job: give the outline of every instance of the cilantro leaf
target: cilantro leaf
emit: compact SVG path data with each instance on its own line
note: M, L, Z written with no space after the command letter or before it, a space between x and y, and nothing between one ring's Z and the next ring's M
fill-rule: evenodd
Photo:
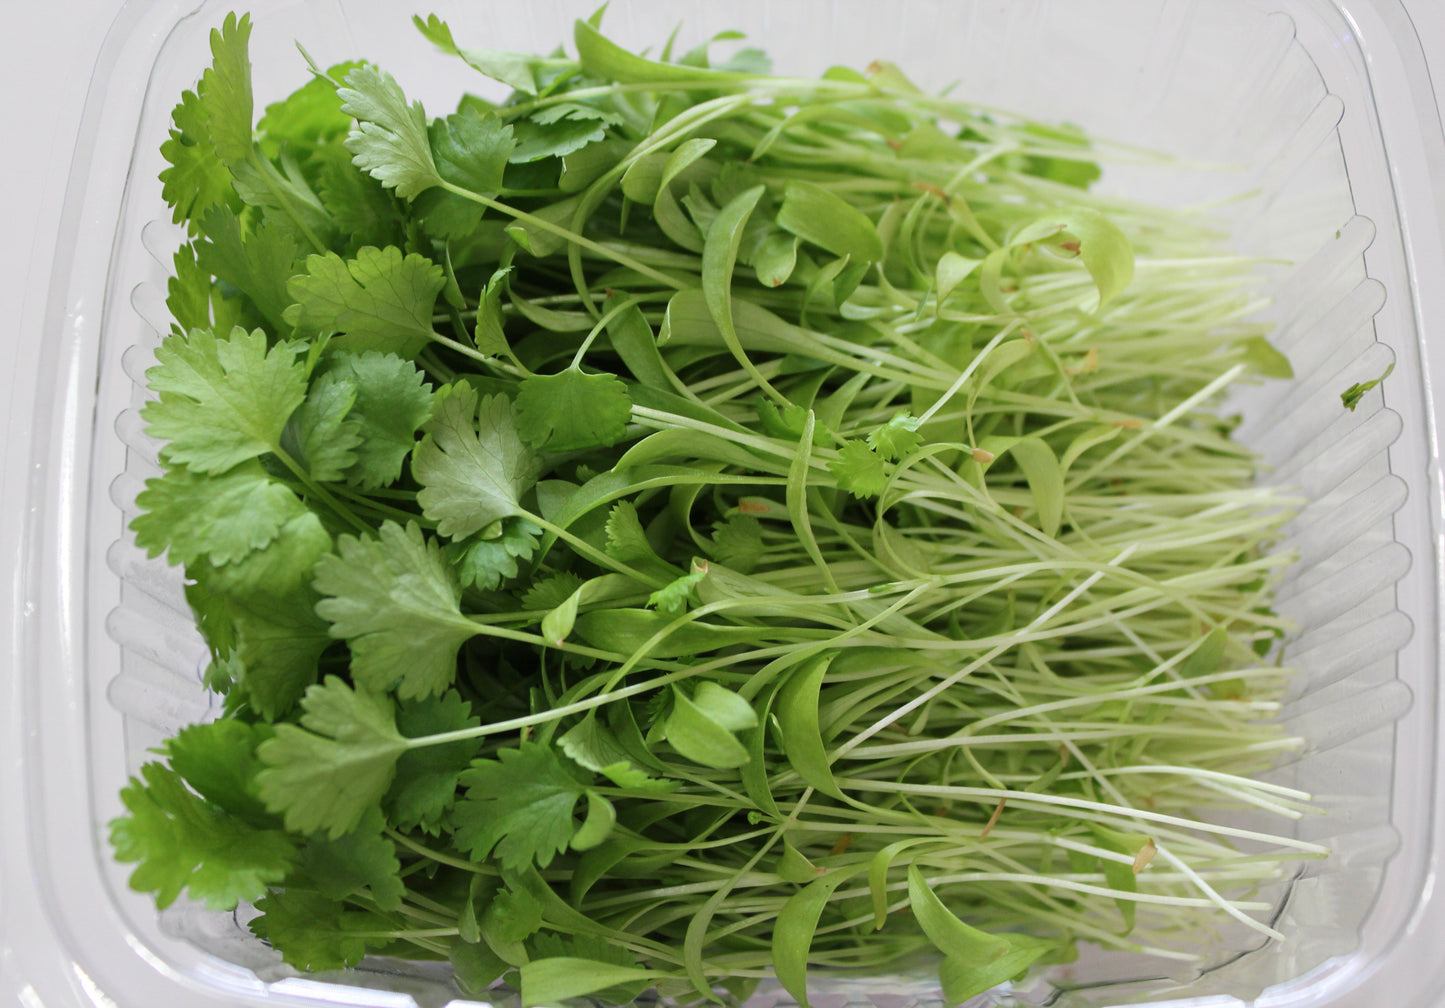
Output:
M342 111L359 121L344 143L353 155L353 163L408 201L441 181L430 147L425 111L419 102L408 104L404 92L391 76L369 64L352 69L345 77L345 86L338 89Z
M195 251L197 264L205 271L244 294L275 332L289 332L290 326L284 321L283 313L291 301L285 288L300 250L294 239L283 231L265 222L243 235L240 219L230 207L219 204L206 213L202 223L203 240L196 243Z
M357 683L379 692L394 688L400 698L412 699L439 694L450 685L456 674L456 655L462 644L476 634L478 627L460 613L460 587L435 541L429 541L415 523L403 527L388 520L373 538L340 537L336 553L322 558L315 568L315 589L328 597L317 604L317 613L330 622L332 636L347 640L351 650L351 671Z
M283 815L288 829L304 833L325 833L334 838L355 829L369 809L378 803L391 784L397 759L408 746L396 727L393 703L384 695L350 687L338 677L333 676L305 690L299 727L288 722L276 726L274 737L262 743L256 751L266 767L256 775L260 793L268 808Z
M627 500L616 502L609 513L605 527L607 543L607 553L615 559L628 563L660 560L640 522L635 504Z
M711 557L723 565L743 573L748 573L755 568L765 555L766 550L762 537L761 525L756 519L746 515L734 515L715 525L708 547Z
M311 835L300 850L297 874L328 899L341 900L366 891L379 909L394 910L400 906L405 890L394 842L384 835L386 822L379 809L371 808L355 829L339 836Z
M694 569L689 573L678 577L649 596L648 605L669 616L676 616L682 614L695 602L697 585L707 576L707 569L705 565Z
M356 387L333 374L323 374L314 381L309 395L292 415L283 434L283 446L307 471L317 482L337 482L356 461L356 449L361 441L360 425L348 418L356 397Z
M528 163L550 157L562 157L604 138L608 126L622 125L623 120L614 113L578 102L561 102L542 109L528 117L516 121L513 126L516 138L516 146L510 157L513 163Z
M247 924L251 931L279 951L288 964L302 971L336 970L356 966L364 958L369 946L383 944L385 940L370 936L393 929L393 925L385 916L367 911L348 909L342 901L330 899L320 893L299 888L271 892L254 904L262 913Z
M168 337L156 352L159 365L147 370L147 379L160 396L140 411L151 435L169 442L162 452L166 460L203 473L221 473L247 460L276 449L288 418L306 395L304 366L295 359L300 347L286 342L268 349L266 336L260 329L249 333L237 327L223 340L206 328Z
M158 908L171 905L183 889L213 910L233 909L238 902L254 900L283 878L295 858L295 844L284 832L274 829L259 829L186 788L179 774L157 762L144 764L140 780L134 779L120 794L128 813L109 823L111 841L121 862L139 862L130 879L131 889L154 893Z
M919 425L918 419L906 413L899 413L890 419L887 424L875 429L867 437L867 445L885 459L895 461L917 450L922 444L922 436L917 433Z
M526 519L510 517L498 523L498 534L490 538L483 535L449 545L446 551L463 585L486 591L497 588L505 581L517 576L519 572L518 562L532 555L537 546L537 538L541 530Z
M505 281L512 267L504 267L493 272L479 296L473 338L478 351L491 356L507 353L510 349L503 328L502 296L506 287Z
M250 821L263 823L270 817L261 799L254 779L261 766L255 751L258 745L274 733L266 723L253 724L229 718L187 726L165 743L164 751L171 769L203 798L228 812Z
M878 497L886 487L888 475L885 460L864 441L853 439L845 441L836 458L828 462L828 468L836 479L839 487L860 498Z
M545 868L569 843L577 828L571 811L586 791L547 744L524 741L518 749L501 750L495 759L476 760L460 778L467 791L454 810L457 846L476 861L494 853L505 870L521 870L534 863Z
M212 30L209 38L214 62L203 74L198 87L199 98L205 110L209 135L218 156L228 164L244 161L252 151L253 106L248 48L251 25L248 14L238 18L233 12L228 14L220 28Z
M331 219L333 232L346 238L338 250L350 257L365 246L405 245L409 228L404 214L405 204L370 175L356 171L345 147L322 147L316 153L317 194Z
M231 609L236 636L236 655L242 667L241 685L248 699L264 717L274 720L287 712L317 678L319 659L331 644L326 625L314 612L315 595L309 586L288 594L258 594L232 600Z
M357 354L342 351L332 354L327 361L324 374L351 387L354 392L354 402L346 420L355 425L359 437L354 464L345 474L347 482L365 488L387 486L399 477L406 457L416 445L417 432L430 416L432 408L432 389L425 382L425 375L411 362L395 355L373 351Z
M508 516L523 514L519 497L534 484L539 469L535 458L520 438L512 406L504 396L479 397L476 391L463 380L437 390L432 417L425 426L426 435L413 452L412 473L422 487L416 498L426 516L436 521L438 534L455 540L465 538Z
M583 586L583 581L578 575L570 571L562 571L533 581L522 596L522 603L525 609L536 611L552 610L562 605Z
M329 67L324 76L314 76L286 97L266 106L257 125L261 149L269 156L276 157L287 149L301 154L313 153L349 133L352 119L342 111L336 83L362 64L356 61Z
M452 742L409 749L397 761L395 777L383 800L383 807L393 825L401 829L421 828L435 831L456 800L459 777L468 767L480 744L477 739ZM403 735L412 738L478 727L481 719L471 714L471 706L454 691L449 690L439 696L398 704L397 725Z
M237 164L232 169L234 189L243 203L260 211L267 225L318 251L328 247L333 237L333 224L327 209L300 168L288 154L281 157L279 167L266 159L258 158Z
M433 337L432 316L437 296L446 282L443 268L418 253L403 254L397 247L378 248L369 246L359 250L349 261L334 253L308 256L305 273L290 279L287 290L294 302L285 312L286 321L297 328L340 333L339 346L355 352L373 351L393 352L403 357L414 357Z
M168 166L159 173L163 200L173 208L173 223L187 223L188 231L193 235L198 232L200 220L209 208L235 201L230 172L216 154L210 139L206 107L194 91L186 91L172 113L172 127L160 150Z
M172 258L172 274L167 281L166 307L173 319L172 332L183 332L197 328L209 328L213 327L212 306L213 295L212 274L198 265L196 247L191 243L185 243L178 248Z
M203 578L214 589L236 598L259 595L286 596L298 593L308 586L314 564L333 547L331 536L314 512L304 509L283 524L274 538L261 549L251 551L240 559L224 564L188 565L188 572L199 579Z
M480 196L492 198L503 188L503 173L515 147L512 127L493 114L485 115L469 105L457 113L435 120L429 129L429 138L438 175L447 182ZM474 230L484 213L484 206L454 192L437 190L427 194L429 204L425 211L429 226L444 236L462 238Z
M229 564L265 547L278 537L285 523L308 512L305 506L289 488L269 476L258 461L250 460L215 476L195 472L184 466L172 466L164 475L147 480L146 488L137 495L136 504L144 510L130 523L137 542L152 558L166 551L172 564L189 564L203 557L218 565Z
M555 374L529 376L521 382L516 400L517 428L523 439L535 448L553 451L568 451L613 445L625 438L632 405L625 384L613 374L587 374L573 367Z

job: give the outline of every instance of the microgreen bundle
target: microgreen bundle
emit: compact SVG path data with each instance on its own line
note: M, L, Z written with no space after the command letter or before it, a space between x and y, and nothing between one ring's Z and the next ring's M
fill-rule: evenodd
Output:
M1256 464L1215 410L1234 382L1288 370L1258 329L1251 263L1225 253L1200 219L1091 193L1099 154L1078 131L1012 120L920 92L890 65L803 80L771 76L753 49L716 65L705 48L644 60L579 21L574 59L461 50L437 18L416 22L431 41L514 90L503 105L467 95L452 114L430 120L387 73L363 63L325 71L253 123L247 19L230 18L211 38L215 62L175 110L163 190L188 234L168 299L177 324L158 350L144 421L165 446L133 527L139 545L183 567L224 716L180 731L128 787L111 837L138 890L260 910L250 927L303 971L354 966L367 953L450 960L464 989L518 983L527 1006L588 994L624 1002L650 986L684 1001L723 988L740 997L770 973L802 1001L809 969L883 970L932 955L951 1003L1075 953L1077 942L1183 959L1210 920L1271 932L1250 894L1320 848L1243 825L1234 815L1298 818L1307 796L1254 776L1294 743L1269 724L1288 673L1268 656L1283 627L1268 603L1286 558L1266 551L1291 502L1253 484Z

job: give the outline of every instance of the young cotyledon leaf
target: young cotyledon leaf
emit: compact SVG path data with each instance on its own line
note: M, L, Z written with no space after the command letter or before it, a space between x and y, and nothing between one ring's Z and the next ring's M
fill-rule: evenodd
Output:
M756 43L684 23L637 52L615 40L602 10L537 52L502 51L485 24L417 14L413 24L456 77L424 61L380 67L358 53L260 111L253 96L273 92L248 50L291 51L264 19L223 18L164 139L162 195L185 235L166 294L176 322L158 347L141 418L159 446L130 524L138 547L181 568L217 697L156 712L213 711L134 768L110 836L136 887L164 906L186 894L217 909L252 903L251 929L297 971L348 970L373 955L450 971L469 997L508 984L522 1003L746 1000L771 975L798 1003L825 1003L820 973L875 977L955 1003L1034 974L1044 990L1084 944L1171 971L1198 970L1277 935L1273 895L1324 849L1296 829L1311 797L1263 773L1299 745L1278 713L1291 679L1290 624L1273 603L1290 557L1274 549L1298 502L1255 479L1263 468L1214 409L1246 381L1291 379L1257 310L1260 265L1225 246L1214 214L1128 198L1140 154L1068 125L971 105L966 94L932 94L887 59L808 77L772 74ZM1206 955L1196 935L1244 934Z

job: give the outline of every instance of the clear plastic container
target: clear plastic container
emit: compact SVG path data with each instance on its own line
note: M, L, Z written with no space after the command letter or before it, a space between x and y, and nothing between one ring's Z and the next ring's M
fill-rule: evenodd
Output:
M953 84L957 95L1178 156L1179 165L1110 169L1101 185L1170 204L1243 196L1220 209L1238 251L1289 261L1270 274L1278 342L1298 376L1241 398L1242 437L1311 502L1289 531L1300 557L1278 601L1302 628L1288 646L1302 673L1284 719L1309 745L1276 775L1314 794L1326 814L1300 822L1300 836L1330 845L1334 855L1270 893L1285 942L1225 947L1202 975L1162 976L1156 964L1091 959L979 1003L1330 1006L1428 1007L1445 995L1445 896L1437 888L1445 858L1439 632L1441 586L1439 455L1429 366L1445 366L1445 347L1427 344L1426 323L1445 321L1441 208L1445 147L1417 39L1399 0L910 0L886 7L863 0L739 0L726 4L613 0L608 31L634 48L654 43L678 23L690 41L735 27L766 43L781 71L815 74L830 65L893 60L929 90ZM176 235L161 211L158 152L176 96L193 83L207 56L206 37L232 4L159 0L125 7L98 64L74 165L49 304L23 568L16 574L26 616L17 659L21 731L0 739L0 759L20 768L21 790L3 795L3 816L25 824L23 846L0 852L0 995L30 1008L66 1006L421 1005L461 1002L445 970L382 962L330 977L296 977L230 915L179 906L158 917L148 898L130 891L104 837L120 788L161 738L208 713L202 654L174 571L144 558L124 534L153 455L134 410L143 401L142 374L167 323L163 286ZM408 22L412 11L387 0L255 0L252 53L258 108L306 80L294 40L324 64L358 56L378 61L434 110L479 79L437 58ZM430 6L464 38L491 48L552 48L596 1L499 4L443 0ZM926 980L852 978L819 980L814 1005L890 1008L941 1003ZM1339 391L1393 363L1393 375L1352 413L1340 408ZM748 1007L789 1003L768 987Z

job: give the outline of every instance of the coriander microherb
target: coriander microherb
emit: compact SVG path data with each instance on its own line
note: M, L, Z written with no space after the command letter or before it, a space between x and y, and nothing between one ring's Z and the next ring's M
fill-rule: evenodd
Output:
M651 987L685 1003L775 977L803 1004L812 970L884 971L929 956L950 1003L1075 955L1077 944L1196 961L1199 933L1229 923L1275 937L1260 890L1326 851L1289 833L1310 798L1256 774L1299 744L1271 723L1290 672L1269 657L1286 628L1269 603L1288 558L1269 549L1296 501L1254 484L1256 462L1211 410L1234 383L1289 374L1258 324L1253 263L1225 252L1206 218L1092 192L1111 153L1082 134L924 94L888 64L803 79L772 75L758 50L635 56L579 21L570 56L464 49L436 16L415 23L437 47L514 92L500 105L470 95L434 118L384 69L360 62L328 69L257 117L251 93L248 18L231 16L212 35L213 63L174 111L162 193L186 231L168 291L175 327L158 348L143 419L163 447L132 526L139 546L183 568L224 714L178 732L128 786L110 836L134 886L165 906L185 894L215 909L254 903L252 930L301 971L353 967L368 953L450 961L464 991L510 982L528 1007L585 995L620 1003Z

